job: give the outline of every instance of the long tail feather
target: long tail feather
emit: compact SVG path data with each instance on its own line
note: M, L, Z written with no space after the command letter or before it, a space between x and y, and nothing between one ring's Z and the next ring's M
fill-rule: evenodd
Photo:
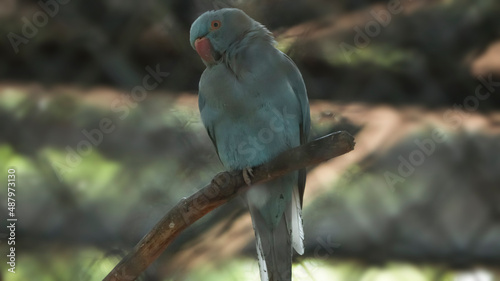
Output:
M291 243L290 230L287 223L287 219L284 214L275 229L270 229L258 212L252 214L255 229L257 249L258 255L261 279L263 281L290 281L291 279L292 250Z
M292 235L292 243L293 247L298 254L302 255L304 252L304 235L302 215L302 211L300 199L299 190L297 187L294 187L292 195L291 210Z
M297 183L297 174L292 174L281 178L277 179L262 185L258 185L253 187L246 193L246 197L255 232L260 271L262 281L291 281L292 257L293 247L301 255L304 251L303 241L304 235L302 224L300 192Z

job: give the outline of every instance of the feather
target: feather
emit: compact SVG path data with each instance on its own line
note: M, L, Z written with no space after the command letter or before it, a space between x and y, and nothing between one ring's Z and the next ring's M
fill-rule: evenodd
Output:
M265 260L264 252L262 248L262 243L259 235L256 232L256 246L258 257L259 267L260 271L261 281L269 281L268 271L267 270L267 266Z
M249 207L255 232L258 257L260 272L262 281L291 281L292 247L290 231L292 223L291 219L292 205L290 200L285 209L281 216L270 218L275 220L269 221L267 205L271 204L276 205L276 198L269 196L267 204L260 205L255 203L253 196L258 194L250 193L247 197ZM267 184L253 187L252 189L257 188L258 191L267 190L281 189L281 186L274 186L283 183L283 179L279 179Z
M304 252L304 234L302 216L302 212L300 196L298 187L294 187L293 189L291 207L291 212L292 234L292 243L293 247L298 254L302 255Z

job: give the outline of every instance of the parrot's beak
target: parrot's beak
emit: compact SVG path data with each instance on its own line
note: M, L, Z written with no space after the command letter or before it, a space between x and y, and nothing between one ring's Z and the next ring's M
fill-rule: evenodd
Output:
M204 62L209 64L213 64L221 57L214 51L209 39L205 37L201 37L201 38L196 39L194 45L197 52L201 58Z

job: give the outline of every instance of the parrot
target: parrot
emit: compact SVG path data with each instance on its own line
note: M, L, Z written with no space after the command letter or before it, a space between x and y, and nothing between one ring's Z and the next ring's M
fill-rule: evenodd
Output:
M232 170L242 170L246 184L251 185L252 167L262 164L288 149L299 146L307 142L310 129L310 110L305 84L300 71L290 57L276 48L276 42L271 32L263 25L253 19L240 9L234 8L225 8L204 12L193 23L190 30L190 43L201 59L205 66L199 82L198 103L201 120L225 169ZM265 183L252 186L241 195L251 215L256 241L257 255L261 281L291 281L293 248L301 256L304 251L304 234L302 218L302 208L306 177L306 170L302 169Z

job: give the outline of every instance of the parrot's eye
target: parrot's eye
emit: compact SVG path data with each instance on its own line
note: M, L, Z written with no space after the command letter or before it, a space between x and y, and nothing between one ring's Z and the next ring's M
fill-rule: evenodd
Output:
M221 22L218 20L213 20L211 23L211 30L216 30L220 28L221 26Z

